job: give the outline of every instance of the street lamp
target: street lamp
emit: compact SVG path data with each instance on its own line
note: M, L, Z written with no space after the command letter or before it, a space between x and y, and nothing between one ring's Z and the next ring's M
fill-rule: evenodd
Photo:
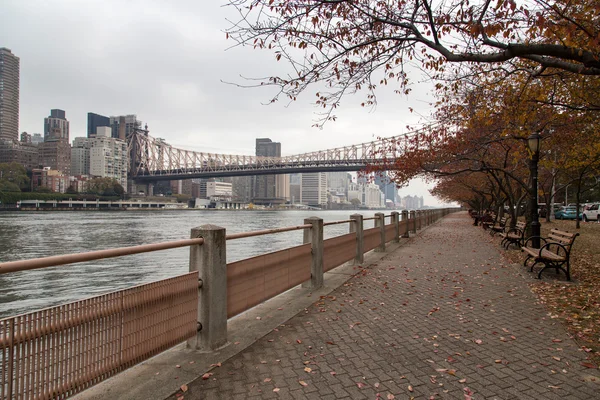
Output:
M531 197L530 201L531 207L531 225L532 245L535 248L539 248L540 244L541 226L539 220L537 192L538 184L538 164L541 138L538 132L532 134L527 138L529 150L531 155L530 166L531 186L530 191Z

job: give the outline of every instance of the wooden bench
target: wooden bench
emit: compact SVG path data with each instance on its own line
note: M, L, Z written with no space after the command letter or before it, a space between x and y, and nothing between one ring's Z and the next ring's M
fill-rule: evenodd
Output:
M523 242L526 226L526 222L522 221L517 221L516 226L512 228L505 232L499 233L502 238L501 245L508 249L511 244L515 244L520 248Z
M555 268L557 273L560 268L566 275L566 279L570 282L570 254L574 240L580 233L570 233L556 229L552 229L548 237L544 238L540 237L540 244L541 248L537 249L530 246L531 242L534 237L529 237L521 248L523 252L527 253L527 257L524 262L524 266L527 267L527 263L532 260L531 271L533 272L534 267L538 264L545 264L538 274L538 279L541 279L542 272L547 268Z
M484 230L486 230L490 227L494 225L495 218L495 214L484 214L479 220L480 223Z
M501 219L494 224L489 227L490 233L492 236L496 233L500 233L505 231L505 229L506 225L510 218L508 217L501 217Z

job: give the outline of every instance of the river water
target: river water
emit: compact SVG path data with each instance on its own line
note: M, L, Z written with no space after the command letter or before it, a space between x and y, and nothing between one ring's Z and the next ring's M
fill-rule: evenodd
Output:
M0 212L0 262L162 242L190 238L190 229L207 223L225 227L228 233L235 233L299 225L303 224L304 218L318 216L326 222L331 221L346 220L353 211L242 211L186 210L157 210L153 211L29 212ZM0 275L0 318L85 298L107 292L178 275L188 271L189 248L180 248L69 265ZM300 231L295 231L235 240L227 242L227 261L231 262L301 244L303 235ZM348 223L324 227L325 238L348 233ZM372 211L362 213L366 218L375 215ZM366 221L365 228L373 227L373 221Z

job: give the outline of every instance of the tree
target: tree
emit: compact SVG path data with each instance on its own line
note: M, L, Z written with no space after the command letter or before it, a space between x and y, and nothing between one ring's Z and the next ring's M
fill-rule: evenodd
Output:
M453 0L437 3L427 0L378 1L364 0L307 0L300 2L284 0L229 0L228 4L239 12L240 17L225 33L239 45L272 51L277 61L283 60L289 64L292 72L285 76L273 76L258 80L257 86L270 85L278 87L279 91L272 101L276 101L282 95L292 101L312 84L326 86L316 94L316 104L325 110L318 124L334 119L333 112L343 96L365 89L367 93L363 106L376 104L375 91L378 85L394 84L396 92L408 94L408 66L412 65L424 70L434 78L459 78L473 76L471 66L477 66L477 73L490 73L505 77L523 69L533 76L557 70L580 76L600 76L600 8L596 0L534 0L518 3L514 0L487 0L474 3L467 0Z
M21 190L18 185L14 183L7 180L0 180L0 191L5 192L20 192Z
M99 195L108 196L121 196L124 192L124 188L119 184L117 180L113 178L103 177L99 177L88 180L87 192Z
M20 164L15 162L10 163L0 163L0 184L8 182L14 184L18 190L13 190L14 191L19 191L26 188L29 182L26 169ZM14 189L14 186L8 184L6 187L10 186Z
M356 198L354 198L350 200L350 203L355 207L357 207L361 205L361 203L360 199Z

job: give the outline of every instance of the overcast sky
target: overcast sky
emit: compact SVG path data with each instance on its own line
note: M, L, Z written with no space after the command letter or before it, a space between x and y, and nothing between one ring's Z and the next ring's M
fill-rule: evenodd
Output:
M378 92L379 104L374 112L360 107L364 93L344 98L336 122L327 123L323 129L312 128L317 110L312 104L316 90L310 90L289 106L283 102L263 106L273 93L273 88L243 89L222 81L244 83L243 77L262 77L286 70L284 64L276 62L273 53L245 48L229 48L235 43L226 39L224 31L229 25L227 19L237 19L233 9L223 6L225 0L44 0L0 0L0 47L7 47L20 58L20 131L43 134L43 120L53 108L64 109L71 126L70 137L86 136L88 111L108 116L114 115L137 114L139 120L148 124L151 136L165 138L172 146L200 151L233 154L254 154L255 138L267 137L282 144L282 155L288 155L366 142L376 138L406 133L406 124L417 125L429 114L431 98L430 85L417 75L410 79L416 83L409 97L393 94L391 88ZM419 183L401 191L401 195L411 194L424 195L429 206L437 203L427 192L424 185Z

